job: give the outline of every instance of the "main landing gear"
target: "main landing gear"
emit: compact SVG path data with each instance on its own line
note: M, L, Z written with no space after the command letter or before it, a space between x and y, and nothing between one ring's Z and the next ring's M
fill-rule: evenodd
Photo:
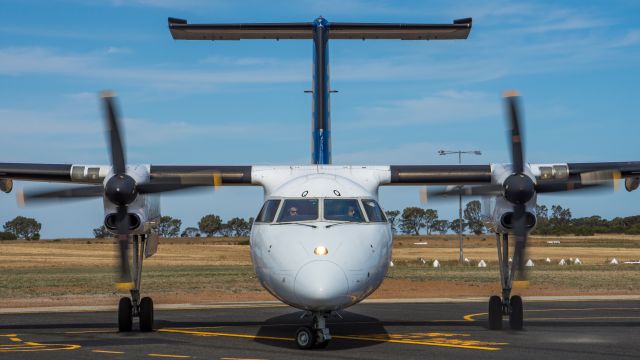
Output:
M515 272L515 267L509 265L509 244L508 234L502 234L496 234L498 258L500 269L500 276L502 292L502 297L494 295L490 297L488 313L489 315L489 328L492 330L498 330L502 329L502 324L503 316L509 316L509 324L511 329L520 331L523 327L523 302L521 297L517 295L511 296L512 285Z
M326 326L326 319L329 317L330 313L325 313L320 312L316 313L313 313L313 322L312 326L301 327L296 331L295 338L296 343L300 349L322 348L326 348L331 338L329 330Z
M153 330L154 317L153 300L149 297L140 298L140 291L142 272L142 268L145 250L146 242L148 235L133 235L133 262L132 271L134 280L133 287L130 291L131 297L122 297L119 302L118 311L118 327L120 332L128 332L132 330L133 317L138 317L140 331L145 332L149 332Z

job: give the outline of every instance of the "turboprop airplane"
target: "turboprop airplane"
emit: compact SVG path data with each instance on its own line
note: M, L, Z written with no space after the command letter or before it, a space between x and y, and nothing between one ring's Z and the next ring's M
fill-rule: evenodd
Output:
M440 40L467 39L472 26L471 18L456 20L451 24L404 24L332 23L319 16L314 22L253 24L190 24L184 20L169 18L169 29L175 40L313 39L313 71L312 152L310 165L256 166L127 165L113 93L102 93L112 165L0 163L0 190L11 192L13 180L77 183L86 185L59 190L23 193L18 197L25 203L94 197L103 198L106 228L117 236L119 247L118 285L129 290L130 295L119 300L118 325L120 331L131 331L133 318L138 317L141 331L153 330L153 301L148 297L140 298L143 259L157 251L158 240L154 235L160 215L158 197L161 193L196 187L212 187L232 185L261 186L264 190L264 202L251 229L250 250L257 277L262 285L279 300L309 313L310 325L296 330L295 339L300 348L326 347L331 337L326 321L329 316L366 298L380 286L387 272L391 258L392 234L384 213L377 201L379 186L414 185L455 185L459 187L439 194L461 193L486 196L494 201L489 219L497 236L501 270L502 296L492 296L489 303L489 322L492 329L502 328L503 316L508 316L513 329L523 328L523 307L521 297L511 294L512 281L524 278L523 261L527 235L535 225L534 207L537 193L603 186L623 176L628 191L637 190L640 173L640 162L525 164L523 155L516 94L511 93L506 96L512 133L511 142L512 164L462 165L410 165L348 166L331 164L330 97L328 44L331 39L373 39ZM514 264L510 266L506 263L509 232L515 236ZM130 247L134 252L133 261L129 259Z

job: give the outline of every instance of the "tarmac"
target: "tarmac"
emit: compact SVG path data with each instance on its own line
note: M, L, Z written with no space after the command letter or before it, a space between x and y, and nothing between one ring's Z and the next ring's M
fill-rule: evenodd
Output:
M414 359L486 359L612 359L640 359L640 297L573 298L525 298L525 330L511 331L505 318L503 331L492 331L487 328L487 299L423 299L370 301L342 311L328 322L333 338L326 349L298 350L293 340L296 328L310 324L310 319L303 312L276 302L164 305L157 305L155 315L155 332L118 333L114 308L71 307L27 309L0 309L0 359L150 359L154 358L193 359Z

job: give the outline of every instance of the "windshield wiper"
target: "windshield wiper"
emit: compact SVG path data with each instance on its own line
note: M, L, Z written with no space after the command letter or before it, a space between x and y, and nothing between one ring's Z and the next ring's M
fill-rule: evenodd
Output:
M292 222L285 222L281 223L275 223L270 225L298 225L305 226L313 228L317 228L317 226L315 225L308 224L304 223Z
M338 225L355 224L360 224L364 222L347 221L343 221L345 222L335 222L326 226L325 227L325 228L329 228Z

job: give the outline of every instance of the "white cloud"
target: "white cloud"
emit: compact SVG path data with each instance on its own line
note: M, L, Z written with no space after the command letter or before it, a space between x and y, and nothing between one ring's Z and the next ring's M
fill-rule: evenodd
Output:
M623 38L611 44L611 47L623 47L634 46L640 44L640 29L635 29L628 32L627 33Z
M422 97L392 101L376 106L361 107L357 109L359 115L358 120L345 125L352 128L369 127L389 127L420 123L459 122L466 122L501 116L502 109L499 96L495 94L490 94L481 92L449 90Z
M264 68L256 67L251 69L210 71L206 70L181 70L150 65L145 67L131 67L110 65L104 58L94 53L78 54L67 54L43 48L33 47L12 47L0 49L0 75L49 74L91 78L102 78L135 81L143 81L150 84L175 85L195 84L206 85L228 83L281 83L303 81L308 81L308 75L305 69L297 69L292 66L278 66L270 67L266 72Z
M111 46L106 49L105 53L110 55L113 54L128 54L132 53L132 50L128 48L123 47L119 47Z

